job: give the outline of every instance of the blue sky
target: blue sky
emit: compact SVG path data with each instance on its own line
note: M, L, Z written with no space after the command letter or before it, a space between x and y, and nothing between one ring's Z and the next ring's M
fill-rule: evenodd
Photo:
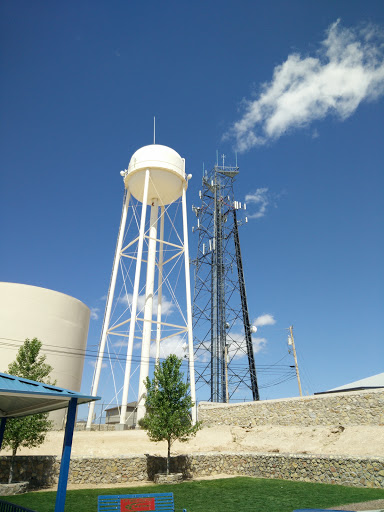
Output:
M188 204L197 204L203 161L208 169L214 165L217 150L234 163L237 148L240 173L236 186L238 201L247 199L250 221L240 232L250 315L260 324L255 338L262 338L255 365L270 365L287 355L287 328L292 324L306 392L321 391L383 371L384 241L383 163L384 103L384 5L382 1L252 1L32 2L15 0L0 3L1 62L1 213L2 223L1 280L52 288L84 301L93 311L88 344L97 345L116 241L123 191L120 170L126 168L133 151L152 142L152 118L157 118L157 142L172 147L186 158L187 170L193 174L188 191ZM260 376L262 399L297 395L296 381L268 388L271 377ZM88 393L93 369L86 361L83 390ZM190 234L192 258L196 250L197 239Z

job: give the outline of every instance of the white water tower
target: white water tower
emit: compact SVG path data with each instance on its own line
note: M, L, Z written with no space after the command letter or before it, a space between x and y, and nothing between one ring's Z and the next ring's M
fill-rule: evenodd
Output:
M125 429L128 395L137 401L137 421L145 415L144 401L145 387L143 382L149 373L150 361L165 357L162 347L166 347L173 352L188 347L183 357L189 360L189 380L192 401L196 402L195 387L193 349L192 320L187 223L186 192L190 175L185 175L185 160L174 150L163 145L153 144L141 148L133 154L127 170L121 171L126 191L103 324L92 388L92 395L97 395L102 367L117 360L118 356L111 357L111 350L119 344L126 349L124 375L122 387L114 375L112 379L120 409L120 429ZM136 370L139 375L136 395L132 396L131 383ZM184 266L183 297L180 296L180 268L177 272L177 264ZM94 412L94 403L91 402L86 429L90 429ZM196 406L192 412L192 419L196 422ZM118 338L118 343L109 342L113 337ZM149 221L147 217L148 206L150 211ZM120 273L120 289L117 288Z

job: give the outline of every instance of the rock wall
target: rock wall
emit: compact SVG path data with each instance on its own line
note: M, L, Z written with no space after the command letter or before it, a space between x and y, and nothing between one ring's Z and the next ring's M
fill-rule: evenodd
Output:
M15 456L13 482L28 481L31 488L48 487L57 483L60 466L60 459L58 459L54 456ZM2 456L0 459L0 482L5 484L8 480L11 456Z
M205 453L172 458L171 467L172 472L180 472L187 478L221 474L318 482L363 487L384 488L384 457L352 457L299 454L255 453ZM343 393L238 404L221 404L199 403L199 418L206 425L239 425L324 426L384 425L384 390L367 391ZM165 472L166 462L163 457L145 455L114 458L93 458L79 457L71 459L69 479L69 483L92 484L120 483L153 480L156 473ZM53 456L17 456L15 462L14 481L29 481L31 488L52 486L57 483L61 460ZM8 477L10 456L2 456L0 460L0 482L6 482Z
M302 426L334 426L340 424L344 426L368 425L373 426L384 425L384 389L364 391L326 394L303 397L242 403L238 404L223 404L207 402L199 402L198 416L205 426L212 426L221 424L230 425L251 425Z
M242 454L224 453L207 453L173 457L171 463L171 471L182 473L185 478L218 475L222 474L325 483L362 487L384 488L384 458L375 458L279 454L264 454L246 453ZM70 466L69 482L80 484L120 483L153 480L156 473L165 472L166 462L164 457L146 456L134 456L115 458L72 458ZM32 488L52 486L58 482L60 460L52 456L18 456L15 462L15 480L29 480ZM0 457L0 482L6 482L8 476L10 457Z

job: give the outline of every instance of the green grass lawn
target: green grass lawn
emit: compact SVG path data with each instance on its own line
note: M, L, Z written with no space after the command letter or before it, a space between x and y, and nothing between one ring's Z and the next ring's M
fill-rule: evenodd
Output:
M357 488L334 485L250 478L251 477L238 477L236 478L186 482L172 486L166 485L107 489L77 490L67 491L66 512L86 512L97 511L97 496L101 494L124 494L166 492L174 492L176 509L187 508L188 512L241 512L245 511L266 512L291 512L297 508L325 508L355 502L367 501L377 499L384 499L384 490ZM9 501L28 507L38 512L53 512L55 502L56 492L37 492L5 498Z

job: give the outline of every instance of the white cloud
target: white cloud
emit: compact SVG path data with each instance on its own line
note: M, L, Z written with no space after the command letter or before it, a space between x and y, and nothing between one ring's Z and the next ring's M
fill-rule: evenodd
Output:
M244 333L239 330L234 331L229 331L227 336L228 354L231 360L236 360L247 357L247 347ZM206 342L203 346L195 358L195 362L201 363L208 363L210 360L210 343ZM254 354L258 353L264 348L267 343L267 338L256 337L252 336L252 343Z
M266 212L267 207L269 203L268 194L268 188L258 188L252 193L246 195L245 200L250 206L250 211L247 215L248 218L260 218L264 216ZM252 212L255 206L257 210L254 212Z
M200 363L207 363L211 358L210 352L211 346L210 342L204 342L206 343L202 343L199 349L195 354L195 362L197 361Z
M263 84L257 99L245 101L245 112L242 118L235 122L225 137L235 137L238 151L245 151L254 146L261 145L278 138L291 129L302 127L332 114L344 120L353 114L361 102L375 100L384 93L384 58L383 31L377 27L372 25L361 29L342 27L339 19L327 29L326 38L322 41L321 46L315 57L303 57L297 53L289 55L284 63L275 67L271 82Z
M89 364L93 367L95 368L96 366L96 361L88 361L88 365ZM108 366L107 363L103 362L102 363L101 367L104 368L106 368Z
M254 320L252 324L256 326L256 327L260 327L268 325L274 325L276 322L275 317L274 319L273 315L268 314L265 314L261 315Z
M228 353L231 358L234 352L236 352L234 359L238 359L247 356L247 348L244 333L240 332L229 332L227 337L228 349ZM263 349L267 342L267 338L252 337L252 342L253 350L255 354L259 352Z
M122 338L115 341L113 343L113 347L117 347L115 348L126 346L128 345L128 338Z
M188 354L188 347L185 339L177 335L170 338L161 341L160 346L160 358L167 358L170 354L174 354L178 357L182 358ZM128 338L123 338L116 341L112 346L117 347L127 346L128 342ZM156 355L156 343L152 342L150 348L150 357L155 359ZM141 352L142 343L138 341L134 343L134 349Z
M98 320L99 318L99 314L100 309L96 307L92 307L91 309L90 307L90 318L93 320Z
M261 351L267 343L267 339L266 338L262 338L256 337L258 338L252 338L253 349L255 354Z
M162 298L162 315L166 315L173 312L174 308L174 304L166 298L166 297L163 293ZM127 295L120 298L120 302L125 305L132 305L133 294L129 293ZM138 311L144 310L145 300L145 294L143 294L138 296ZM158 297L159 296L155 295L153 301L153 315L156 316L157 312Z
M170 354L174 354L178 357L183 359L185 355L188 355L188 348L185 339L178 336L173 336L175 337L168 338L160 343L160 358L167 358ZM156 344L152 342L150 349L150 357L155 358L156 356Z

